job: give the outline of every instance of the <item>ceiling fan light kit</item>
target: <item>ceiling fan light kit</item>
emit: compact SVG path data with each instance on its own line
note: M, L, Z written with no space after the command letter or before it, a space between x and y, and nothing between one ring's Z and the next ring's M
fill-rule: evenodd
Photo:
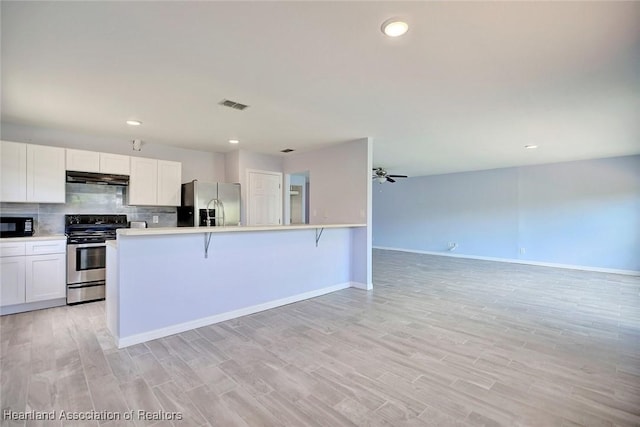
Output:
M383 168L379 167L377 168L373 168L374 174L372 177L375 180L380 184L387 182L395 183L397 181L392 178L407 178L407 175L402 175L390 174Z

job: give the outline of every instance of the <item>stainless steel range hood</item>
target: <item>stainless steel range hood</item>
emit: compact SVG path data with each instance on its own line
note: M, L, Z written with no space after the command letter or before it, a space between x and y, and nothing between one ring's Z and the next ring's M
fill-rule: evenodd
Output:
M110 185L127 186L129 182L129 175L121 175L97 173L76 171L67 171L66 178L66 182L71 183L80 183L93 184Z

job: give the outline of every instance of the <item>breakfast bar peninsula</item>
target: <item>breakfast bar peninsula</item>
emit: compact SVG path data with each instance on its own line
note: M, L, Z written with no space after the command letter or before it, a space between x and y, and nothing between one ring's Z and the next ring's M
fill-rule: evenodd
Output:
M317 296L349 287L369 289L371 285L370 260L366 236L366 224L313 224L308 225L216 227L178 227L118 230L118 238L107 246L107 281L106 298L107 324L119 347L124 347Z

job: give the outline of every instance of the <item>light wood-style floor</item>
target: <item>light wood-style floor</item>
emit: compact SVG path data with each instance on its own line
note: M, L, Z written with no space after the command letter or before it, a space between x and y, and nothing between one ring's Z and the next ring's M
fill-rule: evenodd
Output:
M634 277L375 250L374 255L374 292L351 289L120 350L115 349L105 326L103 302L1 317L1 410L112 411L119 414L132 410L181 412L183 419L178 426L423 426L640 426L640 278ZM170 421L135 423L168 427ZM132 425L123 421L99 425ZM42 425L71 425L62 421ZM4 420L2 425L25 425Z

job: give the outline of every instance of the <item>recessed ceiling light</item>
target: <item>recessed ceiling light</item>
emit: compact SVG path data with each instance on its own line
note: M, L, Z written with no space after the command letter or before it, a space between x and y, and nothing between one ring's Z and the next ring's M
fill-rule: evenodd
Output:
M538 145L525 145L524 148L527 149L537 149L538 147Z
M141 121L135 120L128 120L127 119L126 124L133 126L139 126L143 123Z
M397 18L391 18L383 23L381 29L384 34L390 37L398 37L404 35L408 30L408 24L405 22Z
M230 139L228 142L231 144L238 144L239 142L239 140L235 139Z

